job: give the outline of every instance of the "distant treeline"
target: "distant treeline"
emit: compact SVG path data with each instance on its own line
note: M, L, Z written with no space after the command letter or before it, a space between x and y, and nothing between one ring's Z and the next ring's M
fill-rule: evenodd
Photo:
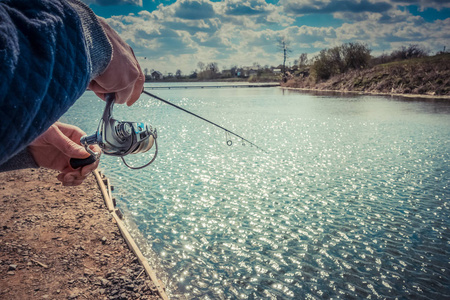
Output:
M417 45L404 46L396 50L389 54L383 54L377 57L371 56L371 50L367 45L359 43L348 43L328 49L324 49L315 57L309 63L304 53L298 61L298 69L294 71L298 74L306 75L310 75L315 82L326 80L336 75L345 73L351 70L358 70L374 66L391 62L415 58L419 58L428 56L428 52L424 49Z
M366 45L355 43L348 43L337 47L322 50L317 56L310 61L306 60L306 55L302 55L295 67L286 72L282 85L286 87L318 90L349 91L372 93L403 94L413 94L437 96L450 96L450 52L442 51L433 56L429 56L425 50L416 45L411 45L374 58L370 54L371 50Z

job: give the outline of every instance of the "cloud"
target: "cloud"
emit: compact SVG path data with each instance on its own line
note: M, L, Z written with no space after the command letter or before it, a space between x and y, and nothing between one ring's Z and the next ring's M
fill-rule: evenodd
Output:
M197 20L202 19L213 18L215 14L213 7L209 1L197 0L182 0L175 3L174 5L175 13L175 17L191 20Z
M402 22L412 22L418 26L420 26L423 21L422 17L416 16L412 16L409 12L405 10L392 9L383 13L375 13L365 12L356 14L349 12L341 12L333 14L334 18L344 20L348 22L360 22L367 21L378 22L380 26L383 24L397 23Z
M259 28L266 26L277 25L287 26L293 23L294 19L288 16L282 11L281 7L268 3L263 0L227 0L215 3L214 2L216 13L223 24L231 24L245 28L252 28L256 30Z
M142 0L80 0L83 2L89 5L90 4L96 4L102 6L118 5L129 4L138 6L142 6Z
M396 7L400 0L338 0L337 2L329 0L281 0L278 5L267 3L263 0L227 0L216 2L205 0L179 0L173 4L167 5L160 4L155 10L108 18L107 22L132 46L143 68L155 69L174 73L179 68L185 75L196 68L198 61L208 62L217 62L222 68L234 65L247 66L257 62L262 65L276 65L280 63L281 54L277 46L277 37L287 36L291 42L292 60L307 52L310 59L321 50L350 42L359 42L367 44L376 56L383 51L389 52L409 44L425 45L434 51L442 49L445 44L448 48L450 19L427 22L421 17L412 15L408 10ZM306 11L319 11L323 9L336 18L346 21L333 27L325 25L296 26L296 18ZM285 11L290 4L297 9L296 13Z
M450 8L450 1L446 0L391 0L391 1L400 5L408 6L409 5L415 5L419 6L423 10L427 8L433 8L437 10L440 10L444 8Z
M229 15L242 16L256 15L265 14L270 11L269 5L265 1L261 0L248 0L244 1L236 0L228 0L230 1L225 1L226 5L225 13Z
M325 1L309 0L305 1L289 0L281 0L280 4L284 7L284 11L289 14L295 14L299 15L308 14L324 14L340 12L350 12L354 13L371 12L376 12L380 13L385 12L392 8L392 5L386 1L378 2L373 2L366 0L345 0Z
M193 35L194 35L198 32L208 33L212 35L220 28L220 23L209 20L190 20L181 22L176 20L167 20L169 21L163 22L164 26L170 27L175 30L186 31Z

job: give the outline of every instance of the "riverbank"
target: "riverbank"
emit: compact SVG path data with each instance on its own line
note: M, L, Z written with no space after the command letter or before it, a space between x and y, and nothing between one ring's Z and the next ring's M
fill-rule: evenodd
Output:
M435 95L413 94L409 94L378 92L359 91L345 90L336 90L308 88L297 88L281 86L286 90L301 91L308 93L311 93L315 95L338 95L349 94L382 96L399 97L406 98L427 99L431 100L433 99L440 100L438 99L446 100L450 100L450 95Z
M350 92L365 94L393 95L407 97L438 98L450 99L450 54L447 53L430 57L412 59L378 65L371 68L349 71L345 73L334 76L325 81L315 81L313 76L300 77L295 77L282 84L282 87L316 91Z
M75 187L63 187L56 179L57 173L46 169L30 169L0 173L0 197L3 208L0 212L0 299L160 299L156 286L147 276L144 269L123 238L114 219L105 207L101 192L93 175L88 177L82 185Z

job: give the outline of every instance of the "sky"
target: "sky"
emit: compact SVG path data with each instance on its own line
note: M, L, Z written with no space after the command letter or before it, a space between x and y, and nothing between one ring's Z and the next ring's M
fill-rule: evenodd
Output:
M373 56L389 54L403 46L418 45L432 54L444 50L450 51L450 0L227 0L223 1L211 0L83 0L98 15L104 18L133 49L142 69L161 71L163 74L176 73L179 69L185 76L199 69L199 62L206 64L216 62L220 70L257 65L264 66L276 66L282 63L283 54L279 47L279 40L284 38L289 44L290 51L287 63L291 65L305 52L310 60L323 49L327 49L347 43L362 43L369 47Z

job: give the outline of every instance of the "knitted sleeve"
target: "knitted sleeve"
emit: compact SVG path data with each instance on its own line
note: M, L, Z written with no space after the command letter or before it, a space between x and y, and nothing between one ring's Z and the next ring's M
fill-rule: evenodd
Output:
M39 168L39 167L34 160L33 157L27 148L26 148L17 154L1 165L0 166L0 172L4 172L14 170L22 169L35 168Z
M0 153L0 166L22 150L63 115L74 102L83 94L91 79L103 72L107 66L112 56L112 46L93 12L85 5L77 0L1 0L0 5Z
M91 75L90 79L93 79L100 75L106 68L111 60L112 52L112 47L103 29L96 16L90 8L79 0L67 0L71 6L75 9L80 18L84 34L86 45L90 59L89 60L92 65Z

